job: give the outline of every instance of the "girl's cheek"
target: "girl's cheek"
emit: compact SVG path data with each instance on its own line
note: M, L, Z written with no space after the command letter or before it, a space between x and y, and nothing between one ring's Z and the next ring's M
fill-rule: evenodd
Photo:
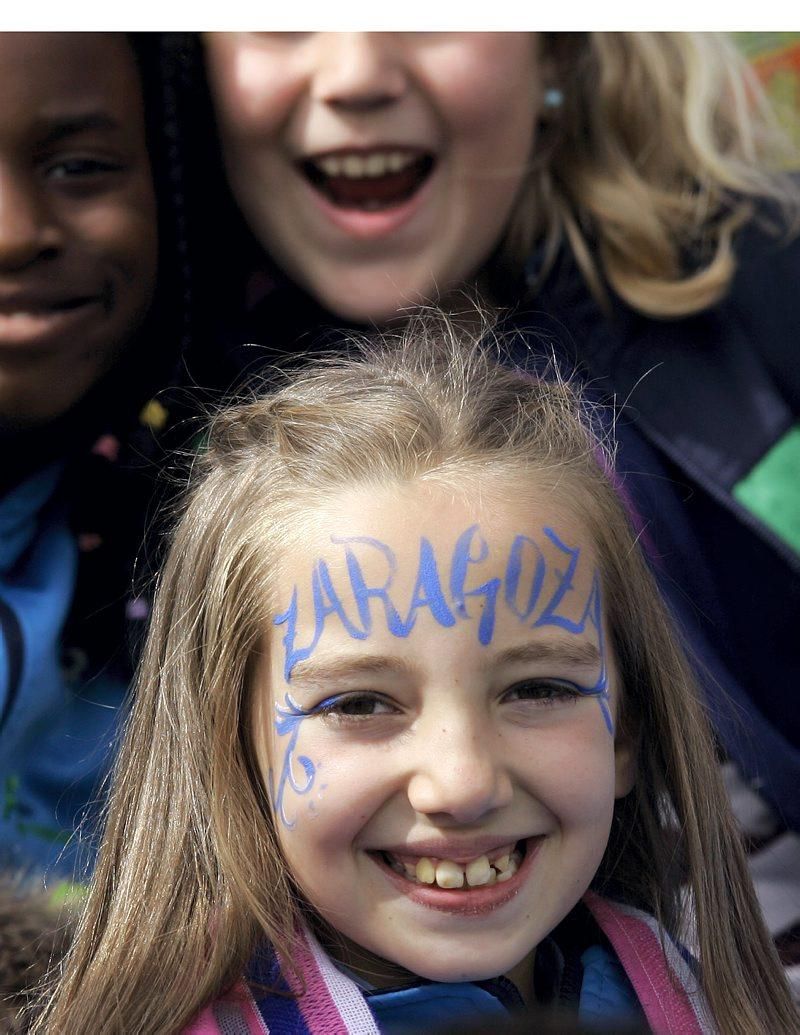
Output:
M210 45L209 62L209 74L221 128L224 135L263 139L277 132L293 102L297 86L293 81L289 62L278 56L272 57L256 45L240 44L236 46L221 42Z
M506 112L524 107L524 98L529 98L532 108L538 93L538 78L535 67L535 45L533 40L522 40L511 43L493 38L479 43L443 43L428 55L421 73L429 85L430 94L438 99L438 104L451 128L463 132L492 125ZM531 134L534 129L534 115L531 111Z

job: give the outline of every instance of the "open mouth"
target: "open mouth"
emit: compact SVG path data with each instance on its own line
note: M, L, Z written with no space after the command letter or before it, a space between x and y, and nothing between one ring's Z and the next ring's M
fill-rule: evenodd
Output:
M432 153L404 149L335 152L304 160L299 163L300 170L312 186L337 207L367 211L378 211L398 206L408 200L422 187L433 171L436 160Z
M463 864L452 860L427 857L409 857L381 851L376 853L386 865L413 884L436 886L447 890L458 889L466 890L505 883L515 876L527 853L527 841L523 839L513 844L508 844Z

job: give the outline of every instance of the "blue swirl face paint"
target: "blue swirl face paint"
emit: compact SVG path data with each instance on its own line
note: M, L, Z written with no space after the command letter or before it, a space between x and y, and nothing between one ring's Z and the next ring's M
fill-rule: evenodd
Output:
M581 694L597 697L606 726L613 734L613 724L608 702L608 680L602 618L602 599L599 575L594 569L586 599L576 599L575 583L581 560L581 548L568 546L551 526L542 528L543 544L525 533L516 534L504 558L505 578L494 577L470 587L470 578L490 556L490 548L477 523L472 525L459 535L451 552L448 577L443 579L433 546L425 536L420 538L416 577L404 617L391 593L397 572L397 557L388 545L375 538L364 536L330 536L331 544L343 547L348 585L336 592L327 561L318 557L311 570L311 602L314 618L314 632L307 646L297 645L298 588L295 584L288 609L274 618L274 626L285 625L283 675L288 684L296 664L314 654L330 616L335 616L349 637L362 641L370 636L376 616L372 605L379 603L387 629L394 637L405 638L411 634L421 610L426 609L441 628L452 628L457 622L477 620L477 639L484 647L492 642L499 602L522 624L529 628L556 627L569 634L581 635L592 625L597 637L601 671L594 686L577 688ZM364 574L364 564L369 561L374 568L377 559L385 566L384 578L370 585ZM290 718L299 722L306 713L279 711L284 725ZM347 596L354 603L356 615L349 614L342 600ZM294 750L298 728L292 726L290 747ZM284 762L283 787L292 764ZM555 564L554 558L564 557L563 569ZM549 564L543 548L548 543ZM443 585L450 591L448 600Z
M285 796L287 787L300 796L308 794L314 785L317 767L307 756L299 755L295 758L295 752L301 724L312 712L302 710L288 693L284 697L285 707L275 703L276 717L274 725L278 737L289 736L289 740L284 752L283 761L277 787L275 789L272 770L269 774L269 785L270 799L276 813L285 827L289 830L295 826L295 820L288 817L285 808ZM300 766L303 776L299 778L295 775L295 762Z

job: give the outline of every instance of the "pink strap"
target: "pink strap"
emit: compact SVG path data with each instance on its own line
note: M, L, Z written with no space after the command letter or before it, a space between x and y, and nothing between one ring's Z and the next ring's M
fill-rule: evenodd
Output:
M714 1029L701 1023L691 1000L699 997L699 991L690 996L686 985L690 982L697 984L683 960L676 959L679 955L676 948L674 958L668 963L658 935L649 925L644 913L608 901L591 892L587 892L583 900L614 949L638 997L649 1025L657 1035L704 1035Z
M269 1035L269 1030L256 1008L249 990L244 982L240 981L227 993L205 1008L185 1030L182 1035Z
M305 982L305 994L299 998L298 1005L309 1031L326 1035L379 1035L379 1030L362 994L353 981L338 970L308 930L302 930L293 949L293 960L302 974ZM300 988L290 968L286 968L285 977L293 991L299 992Z

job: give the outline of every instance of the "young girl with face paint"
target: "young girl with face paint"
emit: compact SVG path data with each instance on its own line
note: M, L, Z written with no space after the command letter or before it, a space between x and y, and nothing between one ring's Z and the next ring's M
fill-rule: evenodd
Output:
M399 340L295 371L275 392L223 413L215 420L164 569L125 743L119 758L100 860L71 958L38 1031L161 1032L391 1032L483 1018L492 1025L527 1001L613 1026L639 1021L658 1031L747 1033L795 1030L796 1017L755 901L690 672L612 480L611 458L584 403L567 383L500 365L489 347L466 344L444 324L412 325ZM680 943L696 945L697 965Z

